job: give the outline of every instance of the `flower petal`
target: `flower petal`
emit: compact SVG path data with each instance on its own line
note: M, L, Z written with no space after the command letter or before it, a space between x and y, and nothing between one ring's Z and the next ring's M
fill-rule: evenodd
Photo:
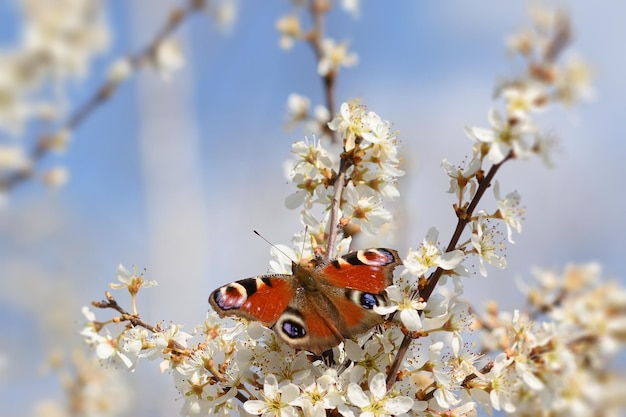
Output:
M251 414L258 415L262 413L266 407L266 405L264 401L258 400L247 400L243 405L245 411Z
M439 265L442 269L447 270L452 270L458 266L463 260L465 255L463 251L459 250L454 250L449 252L443 253L440 256Z
M421 319L419 313L414 309L403 309L400 313L400 318L404 326L410 331L421 331L423 328Z
M386 379L384 373L377 373L369 383L370 390L371 392L377 400L381 400L385 396L386 392Z
M396 415L408 412L412 407L414 402L410 397L402 396L389 399L385 402L385 410L390 414Z
M370 401L363 391L360 386L355 383L350 383L347 390L347 396L351 403L356 406L362 408L368 406L370 403Z

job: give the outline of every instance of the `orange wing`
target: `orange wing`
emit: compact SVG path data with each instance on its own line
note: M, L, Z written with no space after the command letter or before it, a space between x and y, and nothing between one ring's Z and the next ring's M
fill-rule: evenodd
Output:
M325 284L340 288L353 289L370 293L378 294L382 293L387 286L392 285L393 277L393 269L402 263L396 250L390 249L380 248L355 251L328 263L320 265L315 271L318 276Z
M210 295L209 302L220 316L236 316L260 322L266 326L271 327L285 310L293 298L295 293L292 275L270 275L250 278L234 282L219 288Z

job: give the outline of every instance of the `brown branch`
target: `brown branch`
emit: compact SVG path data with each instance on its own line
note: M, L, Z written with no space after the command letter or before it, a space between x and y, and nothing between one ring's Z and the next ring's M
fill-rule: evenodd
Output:
M504 160L497 164L492 165L487 175L480 180L478 188L468 207L464 210L462 214L458 216L458 222L452 237L446 249L446 253L455 249L467 224L472 220L473 213L484 194L491 185L491 181L501 166L513 156L511 152ZM420 297L427 302L443 273L443 269L437 268L431 275L426 286L420 290Z
M395 382L402 360L406 354L413 340L413 338L409 331L404 337L399 348L398 347L398 352L391 366L387 377L386 384L387 391L389 391Z
M66 132L72 132L77 128L98 108L109 99L117 89L121 80L109 78L88 98L86 102L75 110L54 132L40 136L30 153L31 165L27 168L7 174L4 178L0 178L0 191L12 189L26 180L32 178L35 173L35 168L54 146L54 138ZM126 57L131 70L137 70L150 63L159 45L168 37L191 15L205 7L206 0L188 0L186 4L171 11L166 22L151 41L140 51Z
M331 259L335 256L335 243L340 229L339 222L339 211L343 190L346 184L346 171L352 164L342 155L339 170L333 181L334 193L330 208L329 233L324 257L326 260ZM311 0L309 9L313 22L313 29L308 33L307 40L311 46L318 62L322 59L323 55L322 43L324 38L324 16L328 11L331 5L325 0ZM336 71L332 70L328 74L321 76L326 104L331 120L336 112L336 108L334 95L336 75ZM339 143L341 139L336 131L331 131L326 122L322 127L331 139L331 143Z
M331 203L331 210L329 224L329 232L325 256L327 260L335 257L335 242L340 229L339 220L339 211L343 190L347 181L346 173L351 164L351 162L343 155L342 155L338 174L334 181L334 194Z
M491 181L501 166L514 155L511 152L504 160L497 164L492 165L487 175L480 180L478 188L466 210L457 210L458 223L447 247L446 252L454 250L459 241L464 230L467 225L472 219L473 213L485 192L491 185ZM428 301L443 273L443 269L438 267L431 275L428 279L426 286L419 291L420 297L424 302ZM387 385L388 389L394 384L397 377L397 373L401 363L408 349L399 349L393 363L387 376ZM401 347L412 342L412 338L410 334L406 334L401 343ZM423 309L419 314L423 316Z
M140 319L139 315L133 315L126 310L117 302L109 291L105 291L106 301L93 301L92 305L97 308L105 309L109 308L118 312L122 321L127 321L134 327L142 327L154 333L162 332L159 326L150 324ZM185 346L180 345L178 346L181 350L185 350Z
M117 302L109 291L105 291L106 301L93 301L92 305L97 308L107 309L108 308L115 310L120 314L120 321L127 321L134 327L142 327L154 333L159 333L163 330L157 325L151 325L143 320L137 315L131 314L121 306ZM189 355L191 349L187 348L181 344L172 339L168 340L168 348L172 353L174 355ZM205 368L218 380L223 383L227 383L228 382L224 375L216 369ZM243 404L249 399L239 391L235 396ZM238 384L237 388L243 388L243 384ZM226 389L229 387L223 387Z

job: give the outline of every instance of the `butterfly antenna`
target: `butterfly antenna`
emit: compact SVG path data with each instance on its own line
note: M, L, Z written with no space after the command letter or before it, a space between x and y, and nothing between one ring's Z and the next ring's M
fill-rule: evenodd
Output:
M289 259L294 263L296 262L291 258L291 257L278 247L274 244L271 242L257 231L255 230L253 230L254 235L255 234L267 243L272 247Z
M306 225L304 231L303 241L301 251L301 256L305 255L304 254L305 247L306 243L306 240L308 232L308 225Z

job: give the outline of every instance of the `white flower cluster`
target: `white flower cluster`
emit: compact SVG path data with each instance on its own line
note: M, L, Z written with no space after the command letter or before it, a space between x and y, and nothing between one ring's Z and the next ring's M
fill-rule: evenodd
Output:
M490 214L484 210L476 210L476 205L491 182L494 175L504 162L517 158L526 158L537 153L547 165L551 165L551 153L555 142L538 128L533 118L537 111L544 110L552 103L571 103L575 97L584 97L590 88L588 72L583 71L583 65L579 59L575 64L577 76L572 76L571 62L559 67L558 58L570 41L570 31L568 19L560 12L533 8L534 30L522 31L517 40L510 42L512 49L524 59L526 70L524 74L514 79L502 83L497 90L498 96L504 99L504 115L496 109L491 109L488 114L490 128L465 127L466 134L475 142L472 158L460 166L453 165L445 158L440 165L451 179L448 192L456 195L455 209L461 226L470 228L471 236L469 240L458 244L462 230L457 230L454 246L446 249L448 257L460 250L464 255L478 255L480 275L487 276L486 264L502 269L506 267L504 248L498 224L503 224L507 231L506 235L509 242L514 244L513 231L521 232L524 208L520 206L521 196L516 192L510 192L502 197L499 183L495 181L494 194L498 208ZM429 256L428 243L423 243L419 252L411 252L407 257L407 265L411 273L421 277L429 267L436 266ZM465 268L457 264L452 271L443 274L455 276L464 275ZM440 249L430 249L439 253Z
M62 86L71 79L83 76L88 71L89 63L94 55L101 52L108 46L109 34L104 18L101 2L97 0L20 0L25 27L20 45L14 49L5 51L0 55L0 128L16 134L20 132L24 124L32 117L54 118L63 102L63 97L56 96L63 91ZM50 82L55 84L54 88L48 88ZM46 93L54 95L46 99Z
M341 226L356 225L365 233L376 234L380 227L391 222L391 213L383 207L383 201L396 199L400 195L396 187L396 179L405 173L398 168L397 140L389 122L380 118L376 113L366 110L364 106L353 103L342 103L341 112L327 125L331 130L338 132L343 139L343 152L340 160L334 159L318 140L296 142L292 148L297 160L288 169L288 178L297 185L298 191L286 198L286 207L293 208L303 206L303 223L315 230L319 223L314 221L310 211L314 204L320 204L328 211L331 207L331 203L335 197L336 181L345 181L339 209ZM327 227L328 218L322 224Z
M288 100L289 126L293 126L301 123L305 130L306 134L311 134L321 139L331 139L334 143L336 139L329 130L328 123L335 112L333 93L335 83L341 67L352 67L358 64L358 55L354 52L349 50L349 42L345 40L339 41L326 36L322 23L324 15L329 12L333 5L331 2L323 1L317 2L306 7L307 2L294 1L295 11L278 19L276 23L276 28L280 34L279 44L284 50L289 50L298 42L308 43L315 53L318 75L322 78L325 88L326 105L317 105L311 115L309 98L295 93L290 95ZM340 6L354 18L359 16L360 0L342 0ZM311 26L308 30L302 27L300 14L310 13Z
M48 366L57 372L64 392L66 396L66 404L53 398L53 393L49 392L40 396L31 396L31 403L34 403L32 414L24 413L36 417L104 416L110 417L127 416L131 412L133 400L132 390L123 374L116 369L102 366L96 358L86 353L83 349L73 349L67 359L64 354L69 352L57 353L53 354L48 361Z
M208 414L229 415L243 408L247 413L269 415L303 415L324 416L327 410L337 409L342 415L351 416L363 413L374 415L398 415L414 409L427 409L427 402L415 402L415 386L411 384L399 384L390 390L385 387L385 372L402 335L398 327L391 327L381 334L363 336L358 342L348 340L344 345L334 349L336 365L329 365L321 358L314 358L304 351L297 352L278 341L274 332L255 323L230 325L211 313L204 324L196 327L192 334L184 332L179 325L140 327L115 325L130 318L124 315L107 322L99 322L92 311L85 307L83 311L88 322L82 332L86 342L95 349L97 357L105 364L133 369L139 360L148 359L160 361L160 370L173 373L176 386L185 400L182 411L184 415ZM434 334L443 330L443 323L460 331L469 321L455 316L467 317L466 309L453 307L452 311L442 311L442 307L433 301L432 313L438 315L436 328L429 330ZM117 288L127 288L132 293L155 284L135 274L128 274L124 268L118 268L118 280L122 283L111 286ZM425 361L418 365L420 350L414 350L415 354L410 360L421 369L432 368L436 364ZM202 341L192 344L190 339L201 336ZM438 403L447 404L440 398L431 400Z
M546 137L537 127L532 118L533 113L544 110L552 103L572 104L580 99L591 96L591 72L580 58L570 59L561 65L558 59L571 40L571 30L568 17L562 12L537 6L532 9L533 29L525 29L509 39L510 50L522 58L526 66L525 74L503 82L497 87L497 95L505 100L504 117L497 109L490 109L488 116L491 128L466 127L466 134L476 142L474 158L487 156L491 163L499 164L508 158L526 158L533 154L539 154L547 165L551 165L550 155L554 146L554 141ZM475 165L473 161L470 166Z
M604 416L620 415L626 406L626 399L619 394L626 380L612 361L624 344L626 332L626 292L614 283L602 283L600 269L597 264L568 266L562 274L539 270L535 271L535 281L527 291L530 311L523 313L517 310L512 314L498 311L493 305L479 322L486 331L481 331L481 340L484 350L492 352L502 351L495 358L492 369L474 380L469 385L472 396L487 407L513 414L527 416L533 415Z
M65 113L67 104L66 85L71 81L83 77L88 71L91 60L109 46L109 32L104 17L102 2L98 0L20 0L18 9L23 16L24 26L18 44L11 48L5 47L0 53L0 171L0 204L12 178L31 175L35 163L36 153L66 151L70 136L68 129L61 128L40 138L36 145L20 137L31 123L43 121L45 125L56 126ZM50 166L41 172L39 178L45 185L56 187L64 185L68 178L68 171L63 166Z
M626 292L613 283L601 284L599 267L595 265L570 266L561 275L548 271L536 271L536 284L527 291L530 308L527 312L500 313L493 304L482 317L472 317L468 305L455 298L434 295L424 304L406 300L398 304L424 311L418 325L408 330L420 336L408 349L397 380L390 389L386 388L386 375L404 334L395 323L381 331L368 334L334 348L332 364L303 351L298 352L280 343L274 332L255 323L230 325L212 314L191 333L184 332L179 325L141 327L116 324L125 321L124 316L100 323L89 309L83 309L88 321L82 333L102 363L133 370L138 360L158 360L161 371L171 373L184 401L181 415L232 415L239 412L268 416L324 416L331 409L344 416L377 416L410 414L418 416L475 416L481 407L520 416L535 415L612 416L626 405L623 396L618 395L624 380L612 366L611 360L623 346L626 332ZM465 341L477 330L480 346ZM130 278L118 277L125 285L138 280ZM398 308L401 317L408 308Z

